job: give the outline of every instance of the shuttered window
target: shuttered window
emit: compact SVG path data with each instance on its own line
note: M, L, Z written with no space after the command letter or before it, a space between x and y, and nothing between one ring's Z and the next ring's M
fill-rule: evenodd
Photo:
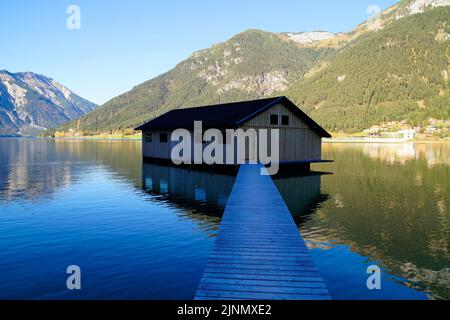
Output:
M270 115L270 125L278 125L278 115Z
M160 142L163 143L167 143L168 141L168 134L166 133L160 133Z
M152 133L144 133L144 139L146 143L151 143L153 141L153 137Z

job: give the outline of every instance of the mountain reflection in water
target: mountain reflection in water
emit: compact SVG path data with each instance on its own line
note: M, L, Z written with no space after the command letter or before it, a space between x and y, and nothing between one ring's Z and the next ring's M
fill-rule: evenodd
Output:
M4 281L0 283L0 298L112 298L189 299L193 297L206 262L234 181L233 175L183 169L142 163L141 142L25 139L0 139L0 274ZM294 172L274 177L274 181L292 214L327 284L334 299L395 299L450 298L450 144L324 144L324 158L333 159L335 163L313 165L314 170L333 174L298 175ZM77 295L65 289L65 267L78 262L89 277L85 290ZM383 270L383 290L370 292L365 285L367 278L366 267L377 263Z

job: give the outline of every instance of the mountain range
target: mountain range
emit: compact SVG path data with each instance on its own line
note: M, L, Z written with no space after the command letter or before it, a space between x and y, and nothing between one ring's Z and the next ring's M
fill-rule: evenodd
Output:
M371 31L361 26L353 33L343 37L355 37L358 32L363 33L343 47L332 61L324 61L286 91L287 95L322 125L333 132L344 131L359 131L384 122L405 120L412 125L419 125L428 118L450 119L450 89L449 85L450 63L450 7L439 8L408 16L404 14L420 12L414 1L408 6L385 12L378 31ZM450 1L446 1L446 5L450 5ZM432 1L422 1L428 3Z
M97 105L86 100L77 95L67 88L54 80L45 76L30 72L16 73L12 73L5 70L0 70L0 135L24 136L35 135L49 128L53 128L74 119L84 115L95 109Z
M335 132L355 132L386 121L407 121L412 124L420 123L430 117L448 119L450 115L450 90L449 86L450 60L450 0L404 0L359 25L352 31L345 33L333 33L325 31L276 33L257 30L247 30L224 42L194 53L171 70L139 85L79 118L46 133L52 135L59 131L89 134L134 128L147 121L172 109L284 95L289 98L328 130Z

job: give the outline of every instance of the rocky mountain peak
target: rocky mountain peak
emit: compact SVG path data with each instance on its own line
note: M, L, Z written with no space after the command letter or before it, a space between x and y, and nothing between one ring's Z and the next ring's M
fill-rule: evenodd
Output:
M330 32L322 31L316 31L312 32L291 33L287 33L287 36L292 40L300 44L309 44L326 40L336 37L336 34Z
M403 5L401 3L399 9L396 14L396 18L397 20L407 16L409 16L425 12L426 10L435 8L439 7L450 6L450 0L412 0L407 3Z
M32 135L48 128L55 127L73 119L81 116L95 109L96 105L82 98L75 94L69 89L51 78L31 72L12 73L5 70L0 70L0 135Z

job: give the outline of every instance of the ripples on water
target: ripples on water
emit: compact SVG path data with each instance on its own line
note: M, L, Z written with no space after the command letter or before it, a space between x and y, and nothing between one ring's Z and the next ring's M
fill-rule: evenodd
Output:
M232 185L235 176L185 170L141 163L140 142L124 141L58 141L15 139L0 139L0 298L46 299L50 298L139 299L192 299L209 254ZM335 299L380 298L414 299L419 298L450 298L450 268L449 169L450 149L448 145L345 145L325 145L325 157L336 160L334 164L318 165L313 169L334 173L323 175L297 176L291 173L276 178L275 182L312 250L312 254ZM381 292L368 291L365 285L367 265L379 264L384 270ZM82 291L72 293L66 289L66 267L77 263L82 269Z

